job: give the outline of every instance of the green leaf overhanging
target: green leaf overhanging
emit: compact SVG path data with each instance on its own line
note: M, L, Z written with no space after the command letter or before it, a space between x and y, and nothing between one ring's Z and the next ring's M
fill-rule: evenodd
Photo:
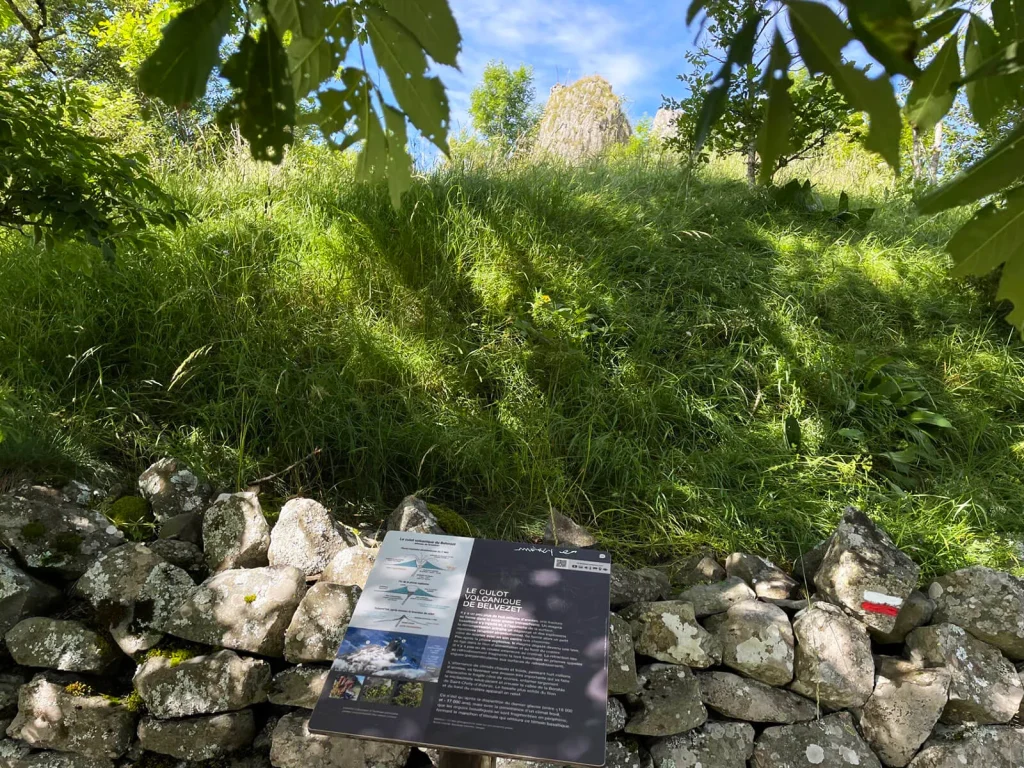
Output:
M781 33L777 29L773 39L767 70L764 75L764 82L768 97L765 106L764 118L758 136L757 150L761 160L760 179L761 184L770 184L780 158L788 152L790 147L790 132L793 122L793 105L789 90L793 83L789 73L791 57Z
M907 98L906 113L912 125L920 132L930 131L951 109L956 95L956 84L960 78L960 69L957 38L951 36L914 83Z

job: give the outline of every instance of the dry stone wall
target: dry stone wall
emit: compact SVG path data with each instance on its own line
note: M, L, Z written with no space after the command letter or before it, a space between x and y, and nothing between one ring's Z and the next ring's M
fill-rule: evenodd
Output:
M375 557L376 541L340 524L314 499L292 499L270 527L255 493L220 494L174 459L161 459L141 476L138 490L160 525L154 539L130 543L94 506L103 493L77 482L63 491L28 485L0 498L0 727L0 768L430 768L437 751L311 734L306 721ZM606 764L618 768L902 768L1022 768L1024 764L1024 582L1012 575L974 566L921 585L918 568L867 515L851 507L829 539L804 556L790 574L760 557L736 552L722 562L705 555L638 571L612 566ZM389 529L444 532L424 502L409 496L389 516ZM554 511L545 540L581 546L595 546L594 536ZM532 768L525 761L500 760L501 768Z

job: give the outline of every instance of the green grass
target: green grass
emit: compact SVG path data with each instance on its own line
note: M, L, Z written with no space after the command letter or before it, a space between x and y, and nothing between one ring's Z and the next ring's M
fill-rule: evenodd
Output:
M86 274L64 270L61 253L41 254L9 237L0 244L0 415L0 462L41 472L136 471L157 454L176 454L229 488L285 467L320 448L322 452L284 475L276 492L322 495L343 517L382 516L407 492L453 508L488 536L539 535L551 504L589 526L617 556L633 562L668 562L694 549L747 550L787 561L828 533L846 503L865 507L930 574L974 562L1016 568L1012 539L1022 539L1024 349L993 303L991 285L952 280L940 248L951 222L914 219L898 196L879 202L880 214L859 234L781 210L715 168L690 181L673 165L630 157L584 168L447 168L420 180L398 214L391 209L384 189L357 186L348 160L306 147L276 170L236 161L218 170L174 169L167 179L195 212L194 224ZM950 419L954 429L934 428L935 450L900 477L882 454L904 448L911 433L906 408L864 396L864 359L891 355L886 372L925 394L919 404ZM791 414L802 426L800 451L786 444L784 423Z

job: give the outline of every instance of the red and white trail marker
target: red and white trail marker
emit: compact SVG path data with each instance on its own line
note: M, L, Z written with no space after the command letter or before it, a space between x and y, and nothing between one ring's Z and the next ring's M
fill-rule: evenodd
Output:
M871 613L881 614L891 616L897 616L904 601L900 597L888 595L874 591L866 590L863 595L863 601L861 605L862 610Z

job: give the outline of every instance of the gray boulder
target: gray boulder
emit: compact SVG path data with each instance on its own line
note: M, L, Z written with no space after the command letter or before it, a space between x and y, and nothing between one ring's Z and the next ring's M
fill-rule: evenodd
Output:
M604 768L651 768L651 761L646 755L642 757L635 740L615 738L607 741L606 746L606 756ZM551 764L547 764L525 761L507 761L511 763L519 762L523 765L509 765L504 768L557 768ZM499 758L497 768L503 768L501 759Z
M794 560L792 570L793 575L801 581L808 585L812 585L814 577L831 542L830 538L819 542L810 549L803 553Z
M60 591L25 573L6 554L0 553L0 637L21 620L30 616L42 614L58 601L61 595Z
M923 743L927 740L938 721L948 699L949 672L944 668L923 669L903 660L887 657L878 660L874 693L859 713L859 725L864 738L886 766L901 768L909 763Z
M198 545L202 544L203 513L200 511L183 513L167 519L161 522L159 528L159 539L165 539L183 541Z
M675 599L692 603L695 615L699 618L724 613L734 604L755 599L755 592L741 579L735 576L707 584L697 584L681 592Z
M906 650L911 660L919 665L933 667L944 666L950 674L949 699L942 716L943 723L960 723L999 724L1009 722L1016 714L1024 696L1024 689L1013 665L994 647L974 637L958 626L946 623L916 629L907 637Z
M650 752L655 768L746 768L754 747L754 728L747 723L721 722L709 722L689 732L660 740L651 745Z
M630 625L626 620L615 614L611 614L609 628L608 694L617 695L634 693L638 691L640 686L637 676L635 661L635 655Z
M27 567L55 574L68 579L79 578L98 555L124 543L123 535L98 511L83 508L66 501L61 495L44 488L27 488L17 492L0 496L0 543L15 552L19 560Z
M417 533L442 535L446 533L430 510L425 502L415 496L410 495L404 498L389 517L387 527L388 531L401 531Z
M363 588L375 562L378 549L370 547L352 546L338 551L331 559L320 576L320 581L325 582Z
M11 768L113 768L114 764L112 760L101 758L89 757L72 753L46 752L38 752L11 763ZM2 758L0 758L0 768L3 766Z
M609 697L607 702L606 715L606 734L611 734L621 731L625 726L627 719L627 715L626 710L622 702L615 698Z
M842 712L811 722L767 728L757 740L751 763L752 768L807 768L812 765L824 768L850 768L855 765L864 768L882 768L879 760L859 735L849 714Z
M674 586L688 588L700 584L709 584L727 579L726 571L713 557L705 555L694 555L686 560L673 570L671 581Z
M312 710L317 702L329 674L329 667L316 665L301 665L286 669L273 677L268 692L268 700L274 704L296 707Z
M101 673L120 656L113 645L105 638L76 621L64 621L42 617L33 617L21 621L6 634L5 639L10 654L18 664L63 671Z
M31 747L23 741L7 738L0 738L0 768L22 768L24 765L23 759L27 757L31 751ZM103 768L112 768L113 763L108 761L108 764ZM87 768L94 768L90 766Z
M204 554L201 548L192 542L170 538L162 538L148 543L149 549L155 554L161 557L169 563L191 574L204 577L208 574Z
M247 710L173 720L161 720L148 716L141 720L138 727L138 736L143 749L189 761L202 761L223 757L250 746L255 736L255 724L252 711Z
M776 565L761 557L743 553L733 553L726 560L725 567L728 576L740 578L753 588L757 596L762 598L785 599L793 597L798 591L799 584Z
M597 540L589 531L555 509L551 509L542 540L545 544L579 548L587 548L596 546Z
M326 661L333 660L346 631L361 592L359 587L320 582L309 588L296 610L286 631L284 653L286 659L292 663Z
M268 555L270 564L280 566L292 566L302 571L306 577L321 573L336 553L348 545L338 525L331 517L327 509L313 499L297 498L289 501L283 507L271 533Z
M133 680L135 687L152 715L159 718L176 718L238 710L266 700L271 674L270 665L265 661L240 657L230 650L222 650L211 654L194 657L178 663L165 656L155 656L145 661L137 670Z
M13 716L17 710L17 706L19 690L26 681L25 675L20 673L10 673L0 674L0 718L7 718Z
M270 528L263 514L257 495L251 491L231 494L221 494L205 512L202 525L203 549L208 568L213 572L236 568L260 567L268 564L268 551L271 543Z
M909 557L897 548L888 535L861 511L853 507L847 507L825 553L821 564L814 577L814 583L822 596L834 604L838 605L869 627L884 633L893 631L899 610L918 582L919 568Z
M949 738L938 737L929 741L910 764L910 768L1021 768L1024 751L1024 728L1002 727L982 727L954 734Z
M735 719L763 723L781 723L788 724L813 720L818 714L817 708L813 702L796 694L727 672L712 671L696 673L704 704L724 716Z
M612 563L610 578L610 606L614 610L639 602L651 602L663 599L671 589L668 577L656 569L650 568L645 568L637 570L630 570Z
M679 601L661 601L634 605L622 612L622 617L629 620L636 653L669 663L684 664L692 667L705 668L721 662L722 656L721 643L697 622L691 604Z
M998 648L1012 660L1024 662L1024 582L1009 574L979 566L975 566L950 573L936 580L929 588L929 596L936 602L933 623L952 623L962 627L979 639Z
M794 635L790 621L785 611L775 605L753 600L732 605L726 613L711 617L705 623L706 627L716 638L722 646L722 663L756 680L772 685L783 686L792 680L794 669Z
M934 602L919 590L914 590L903 604L896 619L894 627L891 632L881 632L875 629L869 629L870 634L875 643L882 645L894 645L903 643L909 633L918 627L928 624L932 617L935 606Z
M862 706L872 693L874 686L874 665L869 637L865 626L846 614L839 608L827 603L814 603L811 607L798 614L793 624L794 633L797 644L795 656L793 690L830 708L837 709Z
M221 571L203 582L160 628L169 634L196 642L269 656L283 656L285 632L306 590L304 572L290 566Z
M154 516L159 523L181 514L193 512L201 512L206 506L212 494L212 489L208 484L202 481L185 465L172 458L162 458L154 463L141 474L138 480L139 494L149 501Z
M40 675L20 689L17 715L7 730L7 735L23 741L34 748L73 752L93 759L118 758L126 752L134 735L136 716L118 704L114 704L104 696L77 696L67 693L64 687Z
M696 678L688 667L663 664L653 664L641 669L642 691L637 695L628 698L635 709L625 728L626 733L645 736L667 736L688 731L704 723L707 719L707 712L701 700L700 688Z
M411 751L410 747L396 744L340 737L331 737L310 733L308 729L308 718L306 714L292 712L281 717L273 731L270 754L271 764L277 768L403 768Z

